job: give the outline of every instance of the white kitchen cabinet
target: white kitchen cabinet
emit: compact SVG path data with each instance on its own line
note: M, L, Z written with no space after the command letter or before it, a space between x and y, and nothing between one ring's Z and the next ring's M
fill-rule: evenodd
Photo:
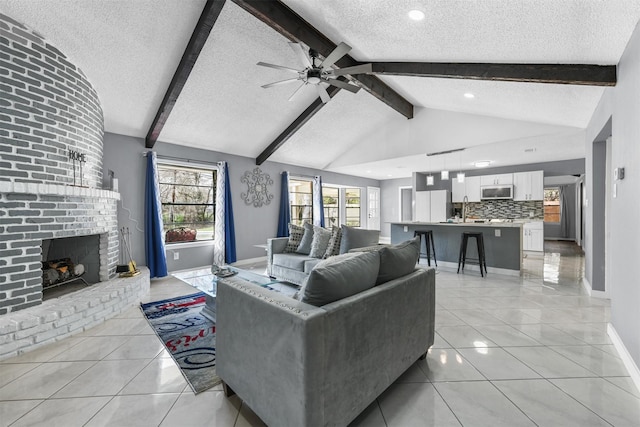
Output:
M540 200L544 200L544 175L543 171L535 171L531 172L513 173L514 191L514 200L517 201Z
M469 178L465 178L465 182L459 183L457 179L451 179L452 187L452 203L462 203L466 194L466 182Z
M542 252L544 249L544 223L541 221L536 221L523 224L523 250L530 251L537 251Z
M480 183L481 176L475 176L473 177L465 177L465 182L460 183L455 179L452 180L452 202L457 203L462 203L464 200L465 195L469 202L481 202Z
M414 220L421 222L442 222L446 221L447 215L447 190L435 190L433 191L416 191L415 210Z
M466 193L467 199L468 197L468 202L481 202L481 192L480 188L481 186L481 176L474 176L465 178Z
M481 186L502 185L509 185L513 184L513 176L512 172L507 174L503 174L485 175L481 176L481 183L480 181Z

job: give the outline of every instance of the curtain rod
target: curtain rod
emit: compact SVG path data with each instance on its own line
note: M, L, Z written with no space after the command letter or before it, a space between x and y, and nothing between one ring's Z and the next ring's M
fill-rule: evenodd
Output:
M303 178L312 179L312 180L317 178L317 176L311 176L302 174L298 174L290 172L288 172L290 177L297 178Z
M178 161L195 164L196 165L200 164L201 165L217 165L222 161L217 161L209 162L190 159L181 158L179 157L159 155L157 153L156 156L159 160L173 160ZM141 152L143 157L147 157L147 155L149 151L145 152Z

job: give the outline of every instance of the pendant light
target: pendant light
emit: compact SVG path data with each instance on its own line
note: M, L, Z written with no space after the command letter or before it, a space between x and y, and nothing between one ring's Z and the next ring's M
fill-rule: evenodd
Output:
M441 172L441 180L448 180L449 178L449 172L446 168L446 156L443 156L444 168Z
M434 184L434 178L431 172L430 167L430 162L428 159L428 164L429 174L426 178L426 185L429 186L433 186Z
M459 171L457 174L457 182L460 183L464 183L465 179L465 174L461 169L461 156L459 153Z

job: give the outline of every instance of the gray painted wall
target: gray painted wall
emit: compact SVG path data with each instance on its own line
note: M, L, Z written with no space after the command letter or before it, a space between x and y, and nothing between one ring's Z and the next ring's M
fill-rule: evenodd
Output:
M577 209L576 200L576 187L575 183L570 185L566 185L564 195L566 197L568 209L562 213L564 217L565 215L569 218L568 231L568 235L562 236L560 223L544 223L544 235L545 239L565 239L576 240L576 213Z
M413 178L398 178L400 179L385 180L380 182L381 194L381 237L390 238L390 223L401 221L400 212L400 187L413 187Z
M321 175L324 183L328 183L363 188L363 197L362 206L366 208L366 186L379 187L380 181L271 162L266 162L260 167L262 171L269 174L274 181L274 185L269 189L275 196L270 204L258 208L245 204L239 194L246 189L246 184L241 183L240 179L244 172L256 168L255 159L158 142L153 149L158 155L196 161L202 163L214 163L227 160L229 167L236 236L237 258L240 260L266 256L264 249L252 246L266 243L267 238L276 236L280 197L280 172L287 170L294 175ZM104 177L108 176L108 171L112 170L119 181L119 189L121 197L118 207L118 219L119 227L129 227L132 236L131 240L133 257L140 266L146 264L143 234L144 225L143 216L146 159L142 156L146 151L143 138L135 138L116 134L106 133L104 143ZM173 271L202 266L210 265L213 258L213 249L212 245L179 248L179 261L174 261L172 253L168 253L167 260L169 271Z
M606 90L586 130L586 179L588 204L586 212L587 226L585 248L587 264L586 279L593 282L593 261L597 255L593 248L596 244L593 232L598 225L595 221L595 216L593 162L598 147L593 142L605 139L610 118L612 139L611 162L612 167L625 167L626 175L624 180L615 182L617 189L617 197L612 197L610 188L606 188L606 201L610 203L607 220L607 228L609 243L606 247L608 258L611 262L607 266L607 276L610 280L606 285L606 291L611 300L611 322L637 367L640 366L640 288L638 281L637 261L640 256L640 223L637 219L637 215L640 210L640 176L638 169L640 162L640 61L640 28L636 28L618 65L618 79L616 87Z

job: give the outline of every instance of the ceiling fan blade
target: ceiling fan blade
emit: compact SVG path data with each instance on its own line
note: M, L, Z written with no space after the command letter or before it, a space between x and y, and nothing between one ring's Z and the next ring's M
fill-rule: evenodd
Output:
M328 93L324 87L320 85L316 85L317 91L323 103L327 103L329 102L331 98Z
M296 95L301 92L301 88L305 86L307 84L303 82L292 94L289 98L288 101L289 101L293 100Z
M288 71L296 73L299 73L299 70L294 69L289 67L282 66L268 63L260 62L259 62L255 65L266 67L282 70Z
M352 48L344 42L341 42L324 60L320 65L325 68L331 66L337 61L349 52Z
M292 79L288 79L271 83L260 86L263 88L268 88L296 81L300 80L297 78L290 78Z
M328 80L327 82L331 85L335 86L339 88L347 90L353 93L357 93L360 89L360 87L340 81L341 80Z
M309 67L313 67L311 61L307 55L307 54L304 47L299 43L292 42L288 42L289 45L300 59L301 63L305 68Z
M372 74L372 64L368 64L363 64L355 66L342 68L337 70L332 71L331 75L336 76L348 75L363 74Z

